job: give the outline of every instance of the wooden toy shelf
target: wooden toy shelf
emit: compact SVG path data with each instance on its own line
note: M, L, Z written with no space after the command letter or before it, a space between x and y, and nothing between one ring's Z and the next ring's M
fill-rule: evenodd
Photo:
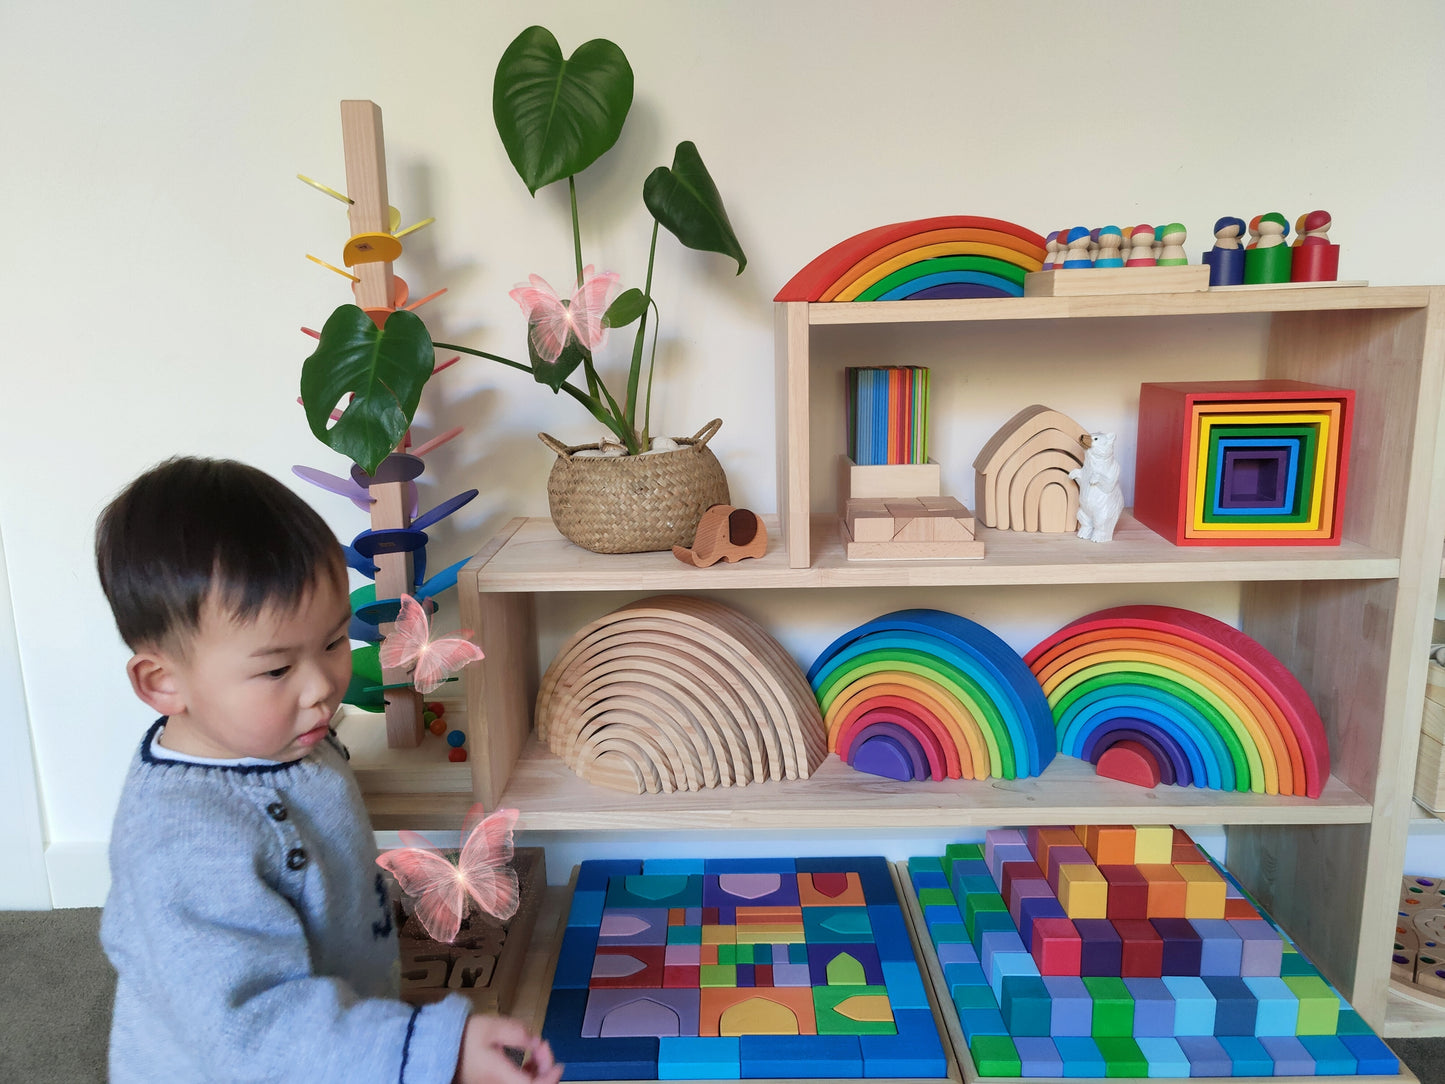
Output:
M463 620L488 653L465 673L472 793L392 791L367 797L387 823L454 824L468 800L518 806L523 830L606 831L612 830L933 828L1074 822L1086 808L1096 823L1224 824L1231 870L1376 1027L1388 1034L1445 1034L1445 1014L1424 1023L1396 1009L1387 996L1391 933L1411 809L1411 786L1425 686L1424 647L1429 641L1445 526L1445 442L1440 441L1445 363L1445 287L1407 287L850 304L785 303L776 306L779 517L767 519L771 549L763 559L698 571L663 553L603 557L571 546L543 519L514 519L464 568L458 581ZM859 588L897 588L902 605L928 605L911 587L1057 586L1059 624L1079 615L1070 597L1094 584L1210 585L1223 582L1239 586L1239 625L1296 673L1326 719L1332 775L1320 801L1169 787L1147 791L1095 778L1088 767L1064 758L1032 780L918 785L863 777L830 760L813 779L675 795L630 796L584 784L531 736L538 669L539 597L554 593L650 593ZM983 560L929 563L845 561L829 505L813 506L809 466L813 455L831 463L838 449L810 446L810 369L841 342L835 325L873 325L896 357L906 357L921 324L966 348L972 334L987 335L994 370L1011 368L999 351L1019 327L1035 345L1039 334L1064 334L1078 319L1115 318L1109 336L1136 336L1150 349L1173 328L1187 328L1193 352L1188 363L1162 358L1157 379L1215 379L1214 360L1257 375L1355 388L1357 409L1342 546L1175 548L1125 515L1110 545L986 530ZM1240 327L1261 328L1256 355L1242 359L1199 340L1201 329ZM1068 401L1068 376L1041 389L1016 380L1015 403ZM1096 368L1077 380L1111 381Z

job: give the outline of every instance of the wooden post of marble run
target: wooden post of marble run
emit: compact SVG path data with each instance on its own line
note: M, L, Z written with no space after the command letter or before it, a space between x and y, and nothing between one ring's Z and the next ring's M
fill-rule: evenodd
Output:
M373 101L350 100L341 102L341 111L347 194L351 200L348 212L352 238L348 250L356 246L360 235L390 235L391 228L381 110ZM381 326L394 307L395 289L391 259L372 260L356 261L349 269L359 279L352 288L357 302ZM387 743L392 749L419 746L423 733L423 701L413 688L398 688L385 691ZM406 496L406 482L376 483L368 489L374 501L371 510L371 530L405 529L410 526L410 506ZM413 590L411 552L375 554L377 600L395 599ZM403 670L385 670L382 677L385 685L409 681L409 675ZM380 625L383 634L390 634L391 623Z

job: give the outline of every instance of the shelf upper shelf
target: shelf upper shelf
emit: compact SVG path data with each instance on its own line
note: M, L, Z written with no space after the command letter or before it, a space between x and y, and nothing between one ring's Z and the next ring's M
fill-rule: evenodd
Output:
M1399 575L1399 558L1346 541L1337 547L1176 547L1126 514L1120 520L1112 543L1089 543L1071 535L1045 535L980 528L988 552L984 559L929 562L903 561L848 561L838 537L837 521L826 515L814 517L811 534L811 568L790 569L775 514L762 516L769 532L769 551L764 557L699 569L681 563L668 552L606 555L591 553L563 539L547 518L527 518L496 550L488 549L467 565L463 575L474 575L482 592L564 592L644 589L648 591L920 586L1392 579Z
M533 737L527 741L500 803L521 810L520 830L839 829L987 826L1074 823L1087 810L1091 818L1120 823L1219 824L1322 824L1367 823L1372 815L1369 803L1333 776L1318 800L1177 787L1142 788L1098 777L1089 763L1059 756L1040 777L1020 780L897 782L859 773L831 755L811 778L661 795L626 794L586 783Z
M809 303L808 322L813 325L870 324L1123 317L1226 314L1363 309L1424 308L1429 304L1430 287L1324 287L1176 293L1019 298L996 298L850 303Z

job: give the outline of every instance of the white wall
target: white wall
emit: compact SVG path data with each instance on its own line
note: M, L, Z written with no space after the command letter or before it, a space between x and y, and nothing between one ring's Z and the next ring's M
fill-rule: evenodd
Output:
M741 505L774 509L771 296L800 266L845 236L886 222L937 214L982 213L1046 230L1079 223L1186 222L1195 259L1216 216L1330 209L1344 276L1380 284L1445 282L1437 231L1445 129L1441 116L1445 8L1430 0L1388 3L927 2L639 3L324 0L188 5L135 1L9 5L0 12L0 202L6 208L0 502L31 733L58 903L97 902L103 889L103 844L125 764L148 717L127 693L119 644L91 568L91 524L108 497L142 468L174 452L237 456L280 475L297 462L339 471L343 461L313 441L293 400L308 341L297 332L347 299L342 281L301 258L308 251L335 262L347 229L342 207L293 180L298 171L344 186L337 101L371 97L384 107L392 199L407 221L434 214L439 222L409 244L401 269L417 291L452 290L427 312L433 335L516 356L522 352L523 321L505 291L532 271L562 283L572 267L563 188L530 198L503 155L489 116L492 72L503 46L531 21L553 28L567 52L594 35L619 42L636 70L637 100L619 146L580 182L586 257L641 284L649 224L640 200L641 179L683 139L696 140L721 189L751 264L735 279L723 261L661 242L656 290L665 319L654 413L671 432L690 432L715 415L727 422L714 442ZM544 514L548 455L533 435L541 428L578 442L592 433L591 419L511 370L468 360L429 389L420 427L466 421L469 433L430 459L435 496L475 484L485 492L432 547L435 565L467 554L512 514ZM348 505L308 492L343 537L359 529ZM0 852L24 827L0 824Z

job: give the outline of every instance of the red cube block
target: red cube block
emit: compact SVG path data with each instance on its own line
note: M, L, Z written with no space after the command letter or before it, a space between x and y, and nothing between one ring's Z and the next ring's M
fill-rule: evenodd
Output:
M1123 919L1112 922L1122 941L1121 977L1159 978L1162 974L1164 942L1150 921L1138 919Z
M1135 865L1102 865L1098 867L1108 883L1107 917L1111 919L1140 920L1149 918L1149 882Z
M1082 943L1080 936L1072 921L1066 918L1038 918L1032 923L1031 954L1042 975L1080 975Z

